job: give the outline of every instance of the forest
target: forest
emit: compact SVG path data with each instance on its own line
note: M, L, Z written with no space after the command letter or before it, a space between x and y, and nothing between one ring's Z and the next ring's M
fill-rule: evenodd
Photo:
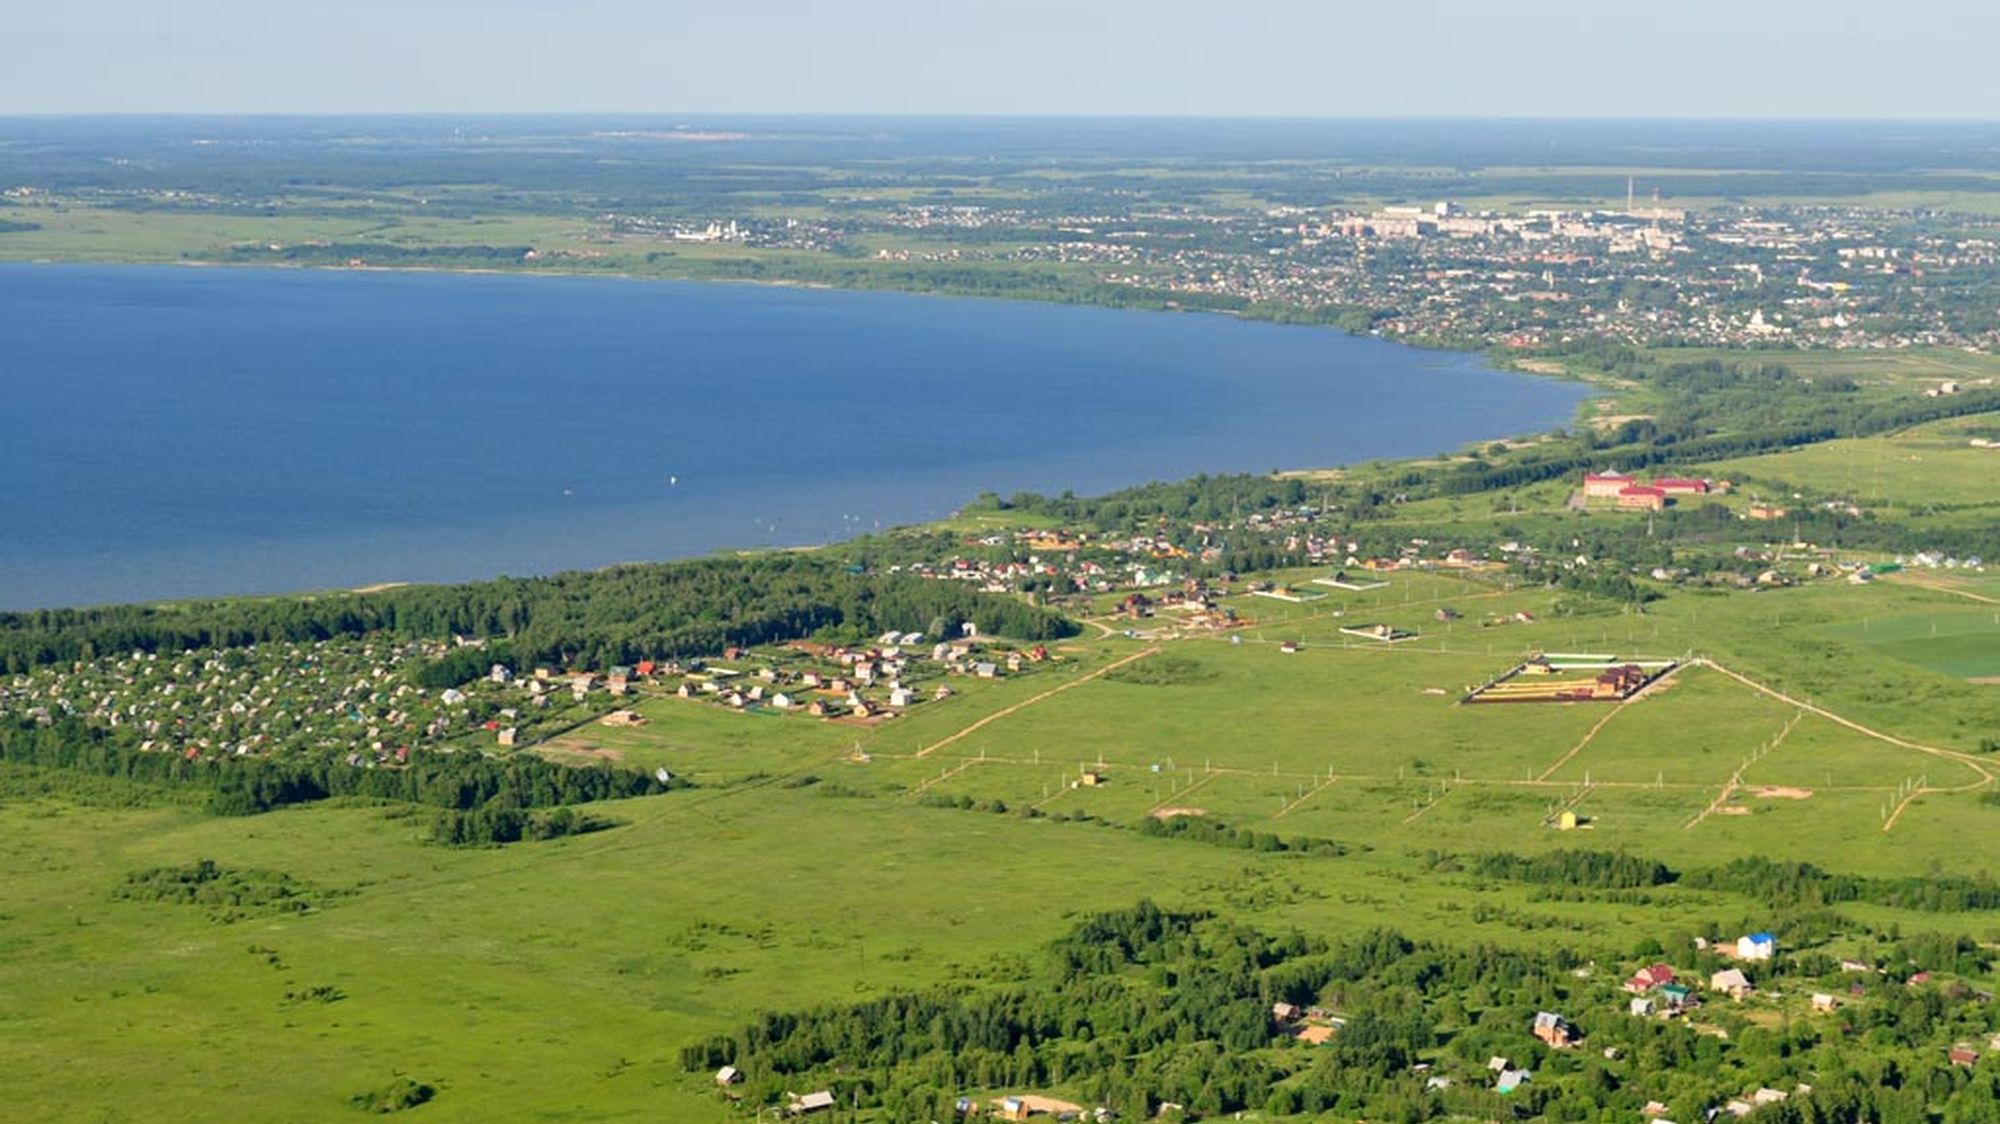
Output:
M1781 908L1810 908L1854 902L1927 912L1956 912L2000 909L2000 883L1985 869L1969 875L1932 872L1901 877L1870 877L1832 873L1812 863L1783 861L1760 856L1739 857L1721 865L1676 871L1661 862L1629 854L1586 850L1556 850L1533 856L1491 851L1465 860L1433 853L1427 863L1434 870L1468 869L1480 876L1547 885L1608 889L1642 888L1674 884L1687 888L1743 894Z
M842 1103L878 1109L888 1121L950 1119L962 1090L1028 1090L1059 1084L1134 1121L1172 1112L1210 1118L1246 1110L1402 1121L1448 1118L1590 1120L1633 1117L1650 1101L1677 1119L1702 1120L1712 1108L1762 1087L1789 1094L1756 1112L1758 1122L1968 1122L2000 1120L2000 1073L1950 1064L1944 1046L1985 1026L1987 1001L1950 987L1900 988L1819 1021L1763 1027L1726 1008L1703 1016L1729 1033L1704 1032L1691 1021L1630 1016L1613 980L1595 980L1584 949L1439 945L1379 929L1332 941L1297 933L1271 934L1142 902L1131 909L1085 917L1009 984L892 994L856 1003L764 1015L735 1033L688 1044L680 1054L684 1068L699 1073L728 1063L744 1073L743 1103L769 1104L788 1090L828 1086ZM1587 1048L1556 1049L1528 1033L1540 1011L1561 1012ZM1326 1045L1305 1045L1273 1008L1282 1002L1336 1028ZM1493 1085L1492 1057L1528 1075L1505 1094ZM1918 953L1938 942L1925 937L1889 942L1890 956ZM1840 970L1823 957L1805 959L1793 970L1831 978Z
M513 654L524 662L603 668L645 659L713 655L729 645L749 646L817 636L851 643L893 629L942 633L968 621L984 634L1037 642L1072 635L1077 626L1056 614L1001 596L904 575L857 573L822 555L780 554L629 566L444 586L412 586L371 593L45 610L0 614L0 673L111 654L242 647L272 640L305 641L379 633L408 638L459 636L506 639Z
M208 811L224 815L245 815L342 796L425 805L451 810L547 808L660 793L685 782L665 782L650 774L605 766L571 767L528 755L494 758L475 753L412 751L406 764L393 768L358 765L337 754L212 759L141 750L131 729L105 729L70 716L45 726L28 719L0 722L0 761L136 782L161 788L206 791ZM489 822L475 819L469 825L485 829Z

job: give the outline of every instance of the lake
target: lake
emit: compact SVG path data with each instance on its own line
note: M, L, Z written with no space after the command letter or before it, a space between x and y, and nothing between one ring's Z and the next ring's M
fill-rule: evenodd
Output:
M0 388L7 422L0 457L0 609L530 574L747 547L820 543L947 514L982 491L1100 492L1157 479L1422 455L1565 423L1586 391L1579 385L1491 370L1477 358L1234 318L894 294L590 278L25 264L0 266Z

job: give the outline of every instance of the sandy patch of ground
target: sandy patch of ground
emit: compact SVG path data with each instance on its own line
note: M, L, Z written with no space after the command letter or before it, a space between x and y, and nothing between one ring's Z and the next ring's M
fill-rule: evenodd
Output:
M1804 788L1780 786L1766 786L1755 789L1753 795L1760 799L1784 799L1801 800L1810 798L1813 794L1813 790Z
M1974 685L1991 686L2000 686L2000 676L1969 677L1968 682Z
M1021 1101L1030 1113L1042 1113L1052 1115L1068 1112L1080 1113L1084 1110L1077 1104L1039 1095L1023 1094L1015 1098ZM995 1099L992 1103L996 1108L1001 1104L1001 1099Z
M588 764L603 761L622 764L624 757L622 750L587 745L569 744L538 747L535 752L548 759L565 764Z
M1203 816L1207 814L1206 809L1195 807L1168 807L1155 810L1150 815L1156 819L1165 820L1183 816Z

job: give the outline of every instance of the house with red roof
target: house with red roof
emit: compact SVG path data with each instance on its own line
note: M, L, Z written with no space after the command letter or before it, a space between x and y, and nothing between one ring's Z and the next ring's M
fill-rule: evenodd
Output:
M1674 981L1675 973L1671 967L1663 963L1657 963L1639 970L1624 985L1625 989L1636 994L1641 994Z

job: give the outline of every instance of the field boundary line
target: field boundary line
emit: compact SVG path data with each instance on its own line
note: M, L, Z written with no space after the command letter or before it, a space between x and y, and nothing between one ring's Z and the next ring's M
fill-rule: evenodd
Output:
M1960 763L1973 770L1982 778L1967 785L1937 791L1970 791L1994 783L1995 776L1985 765L1969 754L1918 743L1876 730L1757 682L1706 657L1701 657L1694 662L1710 667L1755 690L1868 736L1895 745Z
M1689 664L1677 663L1644 685L1639 692L1614 704L1608 713L1590 728L1580 741L1534 779L1538 781L1545 781L1582 751L1611 719L1619 714L1628 705L1636 701L1656 686L1663 683Z
M985 758L965 758L960 764L948 770L941 772L938 776L927 779L909 792L911 797L919 796L932 786L952 778L985 761Z
M1284 805L1281 809L1270 817L1273 822L1280 819L1315 796L1324 789L1337 782L1340 778L1336 776L1330 776L1325 780L1316 784L1293 800Z
M1164 809L1173 806L1189 794L1199 789L1222 774L1211 769L1204 772L1203 776L1177 792L1171 793L1150 808L1146 814L1150 817Z
M1067 780L1059 784L1055 792L1030 806L1030 811L1037 811L1051 803L1073 788L1073 784Z
M1424 815L1435 807L1456 790L1456 786L1446 788L1436 797L1418 808L1401 821L1401 825L1408 825Z
M1885 833L1889 832L1907 809L1921 796L1936 790L1920 785L1911 790L1897 805L1885 821L1881 830Z
M1807 713L1802 709L1797 709L1787 723L1772 740L1744 760L1724 784L1717 796L1699 813L1684 825L1684 829L1692 829L1718 810L1742 784L1742 779L1747 770L1781 745Z
M1597 788L1597 784L1585 782L1582 787L1541 820L1542 826L1553 826L1564 812L1572 810L1590 796Z
M1062 692L1084 684L1123 666L1158 653L1162 649L1152 646L1120 659L1094 671L983 717L957 732L916 752L913 757L922 758L973 733L982 727Z
M1551 775L1569 762L1593 740L1605 725L1623 709L1624 703L1620 702L1611 707L1606 714L1595 723L1577 743L1568 750L1546 769L1534 778L1538 782L1547 781Z

